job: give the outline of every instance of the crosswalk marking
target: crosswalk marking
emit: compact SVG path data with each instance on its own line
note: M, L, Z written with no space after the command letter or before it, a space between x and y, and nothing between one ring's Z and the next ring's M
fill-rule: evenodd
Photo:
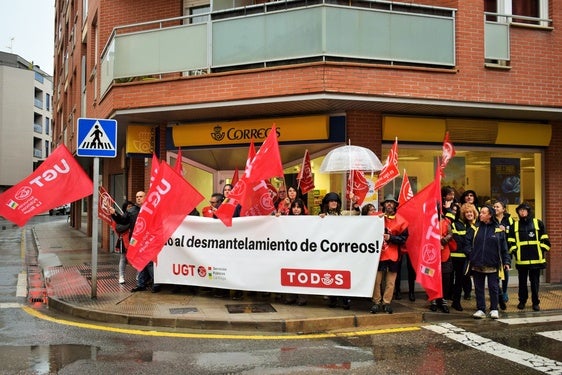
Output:
M531 317L517 318L499 319L498 321L506 324L513 325L523 324L542 323L551 322L562 321L562 315L543 316Z
M555 361L548 358L533 354L498 343L486 338L457 327L449 323L442 323L435 325L424 326L424 328L439 334L470 347L481 351L528 367L538 371L550 374L562 374L562 362Z
M13 308L20 308L21 306L21 304L17 303L0 303L0 309Z
M554 331L538 332L537 334L541 335L545 337L559 341L562 341L562 331L558 330L559 331Z

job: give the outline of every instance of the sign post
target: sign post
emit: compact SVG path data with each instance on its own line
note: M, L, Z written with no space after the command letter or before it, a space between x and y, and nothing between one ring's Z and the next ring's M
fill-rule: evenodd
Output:
M98 218L99 180L99 157L108 157L115 158L117 154L116 150L117 142L117 120L79 118L77 125L77 156L86 157L93 157L93 185L92 220L92 260L91 265L92 281L91 299L97 299L97 277L98 255L98 232L99 222Z

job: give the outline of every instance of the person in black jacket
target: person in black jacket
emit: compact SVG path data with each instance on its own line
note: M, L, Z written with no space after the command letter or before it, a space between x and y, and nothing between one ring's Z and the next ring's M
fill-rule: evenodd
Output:
M519 217L519 221L515 221L509 233L508 241L510 246L509 250L515 257L516 267L518 270L519 286L518 293L519 303L516 308L523 310L528 298L527 279L530 279L532 306L534 311L540 311L539 287L540 273L546 266L546 262L545 253L550 250L550 241L543 222L533 217L530 205L526 203L522 203L515 209Z
M467 229L467 237L473 241L468 255L470 263L470 268L474 283L477 306L477 311L472 315L476 319L481 319L486 316L485 283L487 279L490 301L490 317L493 319L499 319L498 305L499 285L499 279L503 277L503 270L510 270L510 259L505 238L505 233L498 226L494 218L495 211L491 205L486 205L481 208L479 215L480 220L477 224L475 229Z

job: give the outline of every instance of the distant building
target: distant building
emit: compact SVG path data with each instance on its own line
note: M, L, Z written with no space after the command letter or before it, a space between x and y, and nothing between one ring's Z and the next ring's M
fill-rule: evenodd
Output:
M52 134L52 77L43 71L39 67L15 54L0 52L0 189L3 190L17 183L26 177L50 154Z

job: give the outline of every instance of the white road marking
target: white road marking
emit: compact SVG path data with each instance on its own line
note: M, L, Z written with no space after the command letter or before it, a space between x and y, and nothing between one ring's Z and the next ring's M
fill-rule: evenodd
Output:
M18 280L16 292L16 297L27 297L27 273L25 272L21 272L18 276Z
M449 323L441 323L436 325L424 326L427 329L470 347L498 357L507 360L523 365L538 371L550 374L562 374L562 362L555 361L545 357L540 356L517 349L509 347L473 333L464 330Z
M498 319L499 322L512 325L524 324L541 323L551 322L562 321L562 315L554 315L550 316L542 316L532 317L518 318Z
M0 303L0 309L11 308L21 308L21 304L17 303Z
M558 330L560 331L554 331L538 332L537 334L559 341L562 341L562 331Z

